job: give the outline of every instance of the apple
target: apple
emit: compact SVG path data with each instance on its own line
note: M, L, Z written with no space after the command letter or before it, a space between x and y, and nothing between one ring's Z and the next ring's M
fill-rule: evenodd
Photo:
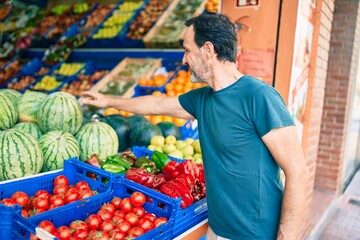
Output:
M193 147L189 145L185 145L184 147L180 148L180 150L183 154L185 156L191 155L190 156L194 155L194 151Z
M185 158L184 159L194 160L193 156L191 155L187 155L183 157Z
M150 144L156 146L160 146L160 147L164 146L165 142L165 138L161 135L155 135L153 136L152 136L150 140Z
M163 151L162 147L158 146L156 146L154 150L156 150L160 152L164 152Z
M176 150L176 146L173 144L165 144L162 148L163 152L166 154L168 154Z
M196 153L200 153L201 155L201 151L200 142L198 139L194 141L192 145Z
M181 140L177 140L175 143L176 148L180 150L181 149L186 146L188 146L185 142Z
M165 139L165 144L175 144L176 142L176 137L172 135L168 135Z
M194 139L192 138L186 138L185 141L186 144L191 145L192 145L192 144L194 141Z
M196 153L193 155L193 159L196 164L197 164L201 163L202 165L203 161L202 158L202 154L198 153Z
M148 149L152 151L154 151L156 147L156 146L150 144L150 145L147 146L147 150Z
M169 156L180 159L183 159L183 154L180 150L176 149L176 150L168 154Z

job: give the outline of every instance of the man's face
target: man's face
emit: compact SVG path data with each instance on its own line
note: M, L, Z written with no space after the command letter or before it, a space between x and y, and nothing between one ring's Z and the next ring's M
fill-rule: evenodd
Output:
M202 52L202 48L199 48L196 44L194 40L194 34L193 26L190 26L186 31L184 37L184 42L183 46L185 50L185 52L183 58L183 64L188 66L189 70L190 72L191 70L191 76L190 78L191 82L196 83L206 83L205 76L206 73L209 73L209 67L205 60Z

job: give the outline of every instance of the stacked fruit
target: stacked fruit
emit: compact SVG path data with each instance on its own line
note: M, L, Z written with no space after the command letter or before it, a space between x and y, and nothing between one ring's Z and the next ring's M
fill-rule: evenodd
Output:
M56 228L50 221L45 220L39 223L38 226L60 239L133 239L169 221L166 217L159 217L150 212L146 212L144 205L146 201L146 196L142 193L137 191L132 193L130 197L123 198L115 197L108 203L102 205L96 214L91 214L85 219L72 221L68 226L60 226Z
M144 78L144 77L139 79L138 81L138 85L140 86L155 87L159 87L164 85L169 79L173 74L175 72L171 71L166 75L162 74L156 74L154 75L150 78Z
M15 60L4 68L2 69L0 69L0 85L4 83L20 71L20 64L18 60Z
M8 88L20 91L22 90L34 82L35 82L35 78L31 76L22 76L19 81L12 82L7 85Z
M83 69L84 64L82 63L65 63L61 64L60 68L55 70L54 73L63 76L71 76L78 72L82 67Z
M47 91L51 91L55 89L61 85L61 83L62 83L60 78L58 79L57 77L48 75L45 75L44 77L31 88L34 90Z

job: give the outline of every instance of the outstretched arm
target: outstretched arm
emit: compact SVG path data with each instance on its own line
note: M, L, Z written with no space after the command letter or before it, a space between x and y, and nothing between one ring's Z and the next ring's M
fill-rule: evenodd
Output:
M186 110L184 110L179 102L178 97L166 97L154 96L150 95L133 98L112 98L99 93L93 92L84 92L80 101L81 104L92 105L98 107L110 107L141 115L163 115L180 118L187 119L193 119L193 116L189 114Z
M278 128L272 130L264 136L262 138L268 148L276 161L283 170L286 178L279 229L277 239L298 239L298 236L305 210L307 191L310 179L309 171L306 165L301 146L297 138L296 127L291 126L289 127Z

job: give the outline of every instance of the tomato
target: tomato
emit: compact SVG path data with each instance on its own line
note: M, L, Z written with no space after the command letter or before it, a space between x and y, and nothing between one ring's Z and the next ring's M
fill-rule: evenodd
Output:
M63 184L67 186L69 183L69 182L67 177L63 175L58 175L60 176L55 177L54 182L53 181L54 186L61 184Z
M60 195L54 195L52 196L51 196L49 200L49 204L55 206L55 207L62 206L66 203L65 202L62 196Z
M88 240L109 240L110 238L108 233L106 232L98 231L94 231L90 233L89 234L89 235L87 239Z
M131 212L129 213L127 213L124 219L128 222L133 226L136 226L139 220L138 216L135 213Z
M82 199L90 197L94 195L93 191L90 189L85 189L81 191L80 194L79 199Z
M42 221L37 225L41 228L50 233L53 233L55 231L55 227L54 227L53 223L47 220L43 220L45 221Z
M98 215L100 216L102 220L111 220L113 216L113 212L112 214L109 210L105 209L101 209L97 212L97 216Z
M100 216L96 214L92 214L87 217L86 222L88 226L89 230L90 230L97 229L95 230L99 229L100 226L102 222L102 220Z
M101 223L100 230L105 232L109 232L114 229L115 229L115 224L110 220L105 220Z
M61 226L59 227L54 231L57 233L59 240L69 240L71 236L71 232L69 228L65 226Z
M118 216L113 216L112 220L111 218L112 221L115 225L119 222L124 221L124 217Z
M73 202L78 200L79 196L80 195L79 190L75 189L70 189L67 191L66 192L64 196L64 200L66 204Z
M142 218L145 214L146 212L144 208L142 207L136 207L132 209L132 212L136 214L138 217L138 218Z
M40 197L47 199L48 199L52 196L51 195L48 191L44 190L39 190L35 193L34 197L35 195L35 198Z
M140 219L138 223L138 227L139 226L145 231L143 232L147 232L153 229L155 226L154 222L147 218L142 218L144 219Z
M157 227L169 221L168 220L166 217L161 217L156 219L155 218L154 225L155 223L155 227Z
M90 188L89 184L85 181L80 181L78 182L77 182L75 186L80 190L86 189L90 189Z
M12 200L16 203L23 207L28 203L29 199L28 195L24 192L18 191L14 193L11 197Z
M110 204L106 204L100 207L102 208L99 209L105 209L109 210L113 215L115 211L115 209L114 205Z
M124 239L126 235L122 231L118 229L113 229L115 230L110 231L109 235L112 240L120 240Z
M131 224L128 222L124 220L125 221L120 222L116 224L116 228L123 232L123 233L127 233L131 228Z
M128 235L131 235L132 237L136 237L141 235L144 234L144 230L140 227L135 227L131 228L128 232Z
M143 193L139 192L133 192L130 197L130 200L131 204L135 207L139 207L143 206L146 201L146 197Z
M125 217L126 213L121 210L117 210L114 212L114 216Z
M128 213L132 210L132 206L129 198L125 198L121 200L120 207L123 212Z
M118 197L114 197L111 201L110 204L111 202L112 206L113 204L116 210L122 209L120 207L120 204L122 199Z
M49 205L48 199L41 197L35 197L34 202L34 208L38 210L38 209L42 209L46 211L48 209Z
M5 198L1 200L1 203L6 206L14 206L16 204L15 201L9 198Z
M45 209L32 209L34 210L29 210L28 212L28 216L32 216L42 213L46 211Z
M74 220L76 221L71 222L69 226L70 229L73 230L82 229L88 231L88 226L86 222L84 221L78 220Z
M156 217L153 213L146 213L143 217L143 218L147 218L151 220L151 221L155 221Z
M89 234L87 230L81 229L75 229L74 231L73 229L72 235L74 238L85 239L87 238Z
M53 190L53 194L55 195L62 194L66 193L66 192L68 189L69 188L68 185L62 184L58 184L57 186L56 184Z

